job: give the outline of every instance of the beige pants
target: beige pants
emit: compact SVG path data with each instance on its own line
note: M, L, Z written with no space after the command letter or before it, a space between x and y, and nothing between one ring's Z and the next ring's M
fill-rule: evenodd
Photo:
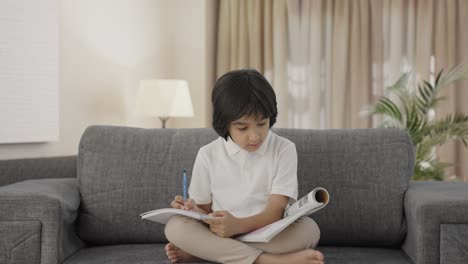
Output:
M309 248L315 248L320 238L320 231L315 221L308 217L303 217L299 219L284 230L267 243L246 243L230 238L222 238L211 232L208 226L204 223L194 219L181 216L174 216L166 225L165 232L167 239L176 246L186 252L199 258L213 262L222 263L230 263L249 264L254 262L260 254L264 253L280 254L293 252Z

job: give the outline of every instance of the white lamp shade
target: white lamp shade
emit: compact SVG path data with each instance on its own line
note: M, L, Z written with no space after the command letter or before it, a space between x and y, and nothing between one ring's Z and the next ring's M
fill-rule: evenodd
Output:
M136 112L140 114L161 117L192 117L194 114L189 90L187 82L184 80L141 80L137 96L136 108Z

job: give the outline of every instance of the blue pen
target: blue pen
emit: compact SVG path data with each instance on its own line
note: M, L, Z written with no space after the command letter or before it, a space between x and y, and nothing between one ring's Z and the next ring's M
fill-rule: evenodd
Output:
M187 199L187 178L186 171L184 168L183 173L183 196L185 202Z

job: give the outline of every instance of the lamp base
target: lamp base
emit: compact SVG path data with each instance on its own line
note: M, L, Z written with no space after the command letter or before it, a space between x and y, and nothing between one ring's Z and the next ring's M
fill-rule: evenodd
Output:
M163 116L158 118L161 120L162 124L162 128L166 128L166 123L169 118L168 116Z

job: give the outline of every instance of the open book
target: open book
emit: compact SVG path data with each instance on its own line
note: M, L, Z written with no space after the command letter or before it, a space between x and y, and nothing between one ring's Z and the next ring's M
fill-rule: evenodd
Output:
M275 236L299 218L315 212L325 207L328 203L329 199L329 195L326 189L319 187L314 189L306 195L290 206L286 208L282 219L254 231L237 237L236 239L245 242L268 242ZM213 219L213 217L209 215L203 214L197 212L171 208L160 209L151 211L141 214L142 219L146 219L160 223L166 224L173 215L182 215L200 220L209 219Z
M314 189L306 195L290 206L286 208L282 219L261 228L240 236L236 239L246 242L268 242L275 236L295 221L301 217L308 215L317 211L323 208L328 204L329 200L329 195L327 190L321 187L319 187Z
M159 209L146 212L140 215L142 219L146 219L149 220L163 224L167 224L167 223L172 216L177 215L182 215L196 219L201 220L207 219L211 219L216 218L210 215L204 214L198 212L172 208L162 208L164 209Z

